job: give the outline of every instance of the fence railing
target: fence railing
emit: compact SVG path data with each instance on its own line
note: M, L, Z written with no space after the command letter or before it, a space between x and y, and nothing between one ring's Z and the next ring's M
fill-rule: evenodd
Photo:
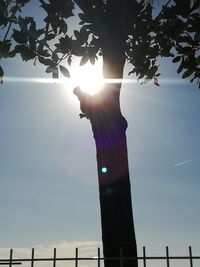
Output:
M13 257L14 251L12 248L9 252L9 257L5 258L0 258L0 265L4 265L10 267L17 265L21 265L26 262L30 267L34 267L35 262L50 262L52 267L56 267L57 262L73 262L73 266L78 267L81 261L91 261L96 262L95 266L99 267L103 266L103 260L113 260L120 261L120 267L123 267L125 260L133 260L137 258L140 266L147 267L147 261L158 260L162 260L166 262L162 266L171 267L171 260L188 260L188 267L194 267L193 260L200 260L200 258L200 256L193 256L192 252L192 248L190 245L188 248L188 255L184 256L170 256L168 245L165 248L165 256L147 256L145 246L142 251L143 251L142 256L134 257L123 257L123 251L124 250L120 249L120 257L105 258L101 256L101 252L100 248L97 248L97 256L91 257L79 257L79 250L77 247L75 250L75 257L57 257L57 250L55 247L53 250L53 257L35 257L35 250L33 247L31 250L31 258L17 258ZM199 262L198 266L200 266L200 261Z

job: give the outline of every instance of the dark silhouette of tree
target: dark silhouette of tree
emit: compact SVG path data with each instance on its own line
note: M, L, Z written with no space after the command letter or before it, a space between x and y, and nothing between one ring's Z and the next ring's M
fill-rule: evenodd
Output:
M130 185L128 165L126 135L127 123L120 110L120 93L122 82L124 65L127 61L132 68L129 74L134 73L141 82L154 79L154 85L159 85L158 79L160 75L159 70L158 59L165 57L171 58L173 63L178 63L177 74L182 73L182 78L190 78L190 82L196 81L200 89L200 11L200 0L173 0L165 1L158 13L154 12L154 2L149 0L39 0L44 17L42 21L35 21L34 17L24 17L23 8L31 0L0 0L0 25L1 29L0 52L0 58L11 58L19 54L24 62L31 60L36 64L46 65L46 73L52 73L53 78L57 78L60 72L67 77L71 76L66 66L71 64L74 55L80 58L80 66L90 61L93 65L99 56L103 58L103 78L118 79L118 83L114 82L105 85L101 92L93 96L88 95L76 87L74 91L80 101L81 112L80 117L86 117L90 121L96 145L102 231L104 257L119 257L121 252L126 257L137 257L137 252L132 211ZM81 9L79 27L75 28L72 36L68 35L68 18L72 17L76 4ZM123 261L125 267L137 267L137 259ZM105 267L120 266L119 262L106 259ZM0 78L2 84L4 72L0 66Z

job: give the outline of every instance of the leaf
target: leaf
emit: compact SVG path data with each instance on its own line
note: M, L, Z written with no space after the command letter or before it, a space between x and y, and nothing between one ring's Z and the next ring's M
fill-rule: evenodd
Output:
M87 17L86 17L84 13L80 13L78 14L79 18L83 21L86 20Z
M175 63L181 60L181 56L179 56L175 57L172 61L174 63Z
M198 65L200 64L200 56L198 56L195 60Z
M62 33L66 34L68 29L68 27L64 20L62 19L60 23L60 27L59 34Z
M72 46L70 38L67 36L64 37L66 38L62 37L59 39L59 44L54 45L61 51L61 53L65 54L69 52L71 50L71 46Z
M70 78L70 74L68 70L68 69L61 65L59 65L59 68L61 72L65 77Z
M200 41L200 33L196 32L194 37L194 41L197 43L199 43Z
M156 78L154 78L154 85L159 86L161 85L158 83L158 79Z
M49 40L47 41L54 39L56 35L51 33L52 34L48 34L45 38L45 40Z
M90 62L93 66L95 63L95 57L90 57Z
M134 67L133 70L131 70L128 74L128 75L132 74L136 72L136 69Z
M40 48L42 47L38 47L38 51L39 55L45 57L49 57L50 55L48 51L49 50L43 49Z
M21 56L23 61L27 61L31 59L35 58L36 54L33 52L35 51L33 51L27 47L24 47L21 51Z
M23 44L27 42L27 33L21 31L21 32L18 31L14 29L13 32L13 39L18 43Z
M77 40L79 39L80 35L79 31L75 30L74 32L74 36L75 36Z
M46 59L43 57L39 56L38 59L41 64L52 67L55 67L56 64L50 59Z
M188 77L193 74L193 70L189 69L183 73L182 77L183 79Z
M53 79L58 79L59 76L58 69L56 66L54 69L53 67L52 75Z
M51 25L53 30L55 34L57 34L57 30L59 26L59 17L57 16L52 16Z
M85 48L81 46L77 40L71 40L72 54L74 54L76 56L83 56L85 52Z
M197 2L196 0L192 7L192 10L195 10L199 8L200 6L200 1L197 0Z
M86 63L89 59L89 58L88 54L84 54L86 55L83 55L82 59L81 57L80 66L81 66L85 64L86 64Z
M58 54L55 52L53 52L52 55L52 60L57 63L57 62L59 59Z
M3 81L4 72L1 66L0 67L0 82L2 85Z
M47 67L45 71L47 72L45 73L52 73L54 69L54 67L49 67L51 66Z
M70 54L67 60L68 65L72 66L71 65L72 61L72 56Z
M182 65L181 63L177 70L178 75L183 69Z
M25 19L20 16L18 18L18 22L21 29L23 30L27 30L27 26L25 20Z
M10 41L6 40L1 42L0 40L0 57L8 57L8 55L11 45Z
M148 83L151 79L145 78L147 79L145 79L140 82L140 85L144 85Z

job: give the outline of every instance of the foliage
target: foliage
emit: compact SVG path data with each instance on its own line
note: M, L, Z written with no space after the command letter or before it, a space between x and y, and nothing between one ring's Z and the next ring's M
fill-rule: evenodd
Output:
M106 21L111 18L108 9L109 1L97 0L39 0L41 9L44 15L42 24L38 22L32 17L25 17L23 11L24 7L29 4L30 0L1 0L0 5L0 25L1 29L0 46L0 58L11 58L19 54L23 61L27 61L32 60L34 64L40 63L46 67L46 72L51 74L57 79L60 71L65 77L70 77L70 73L65 66L71 65L73 55L80 57L80 66L89 61L94 64L98 57L102 55L102 49L101 37L105 34L106 28ZM200 26L200 0L193 1L189 0L170 0L163 6L158 14L154 14L154 8L150 1L145 1L127 0L125 11L123 15L124 25L125 46L124 51L127 62L133 67L129 74L135 73L138 79L148 80L153 79L155 84L158 85L159 69L159 58L166 57L172 58L172 62L178 64L177 74L182 73L182 78L186 78L190 77L190 82L196 81L200 89ZM74 15L75 4L79 5L83 12L79 13L79 27L73 31L73 35L69 36L68 23L68 19ZM4 73L0 66L0 82L2 82ZM117 27L117 22L113 22L113 27Z

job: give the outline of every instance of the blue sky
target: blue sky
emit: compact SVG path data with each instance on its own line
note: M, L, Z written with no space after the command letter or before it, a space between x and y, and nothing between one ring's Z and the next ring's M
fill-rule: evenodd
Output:
M79 104L68 85L40 83L32 82L23 82L23 78L28 77L48 78L42 68L23 63L17 58L14 60L1 62L6 74L11 77L22 77L22 82L6 81L0 88L0 228L0 247L29 247L37 245L48 246L64 242L92 242L101 241L100 213L99 206L95 150L95 146L89 121L79 119ZM141 86L135 83L123 85L121 100L122 110L129 124L127 133L134 217L139 253L142 245L146 245L150 253L162 253L166 244L176 251L187 251L187 246L192 245L195 251L199 252L200 212L199 176L200 170L200 144L199 140L200 128L199 122L200 110L200 93L195 84L190 85L187 81L183 82L176 74L175 67L168 61L164 61L161 68L162 76L160 80L161 87L155 87L151 83ZM127 77L127 69L124 76Z

